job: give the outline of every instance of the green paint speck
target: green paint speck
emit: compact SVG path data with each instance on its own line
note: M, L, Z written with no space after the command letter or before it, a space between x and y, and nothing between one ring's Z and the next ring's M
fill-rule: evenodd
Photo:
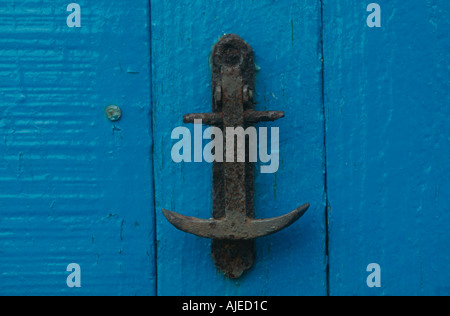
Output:
M293 44L294 42L294 22L295 21L291 20L291 40Z
M274 173L274 184L273 189L275 200L277 197L277 173Z

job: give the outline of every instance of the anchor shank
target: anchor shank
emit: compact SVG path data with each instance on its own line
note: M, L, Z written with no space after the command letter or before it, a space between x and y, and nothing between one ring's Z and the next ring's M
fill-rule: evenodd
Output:
M245 173L246 169L245 162L237 162L238 152L243 153L245 158L245 140L244 143L244 148L240 148L242 144L230 137L227 137L227 128L231 128L244 127L243 85L243 81L240 72L240 67L232 66L224 66L222 69L222 78L221 83L223 95L222 96L223 103L222 107L225 141L224 148L225 162L224 166L225 184L225 213L227 220L236 221L245 221L247 211L246 208L246 200ZM233 151L234 162L229 162L230 151Z

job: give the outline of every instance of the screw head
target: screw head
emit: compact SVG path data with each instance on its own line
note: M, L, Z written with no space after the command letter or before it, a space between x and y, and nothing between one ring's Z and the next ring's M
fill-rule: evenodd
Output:
M110 121L115 122L120 120L122 115L121 109L117 106L115 105L111 105L107 107L105 111L107 117Z
M243 101L246 103L253 102L253 92L246 84L243 89Z

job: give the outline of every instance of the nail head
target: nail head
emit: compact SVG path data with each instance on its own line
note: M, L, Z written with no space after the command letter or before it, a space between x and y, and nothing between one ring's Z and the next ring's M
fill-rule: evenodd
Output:
M120 120L122 115L121 108L115 105L111 105L107 107L105 111L107 118L111 121L115 122Z

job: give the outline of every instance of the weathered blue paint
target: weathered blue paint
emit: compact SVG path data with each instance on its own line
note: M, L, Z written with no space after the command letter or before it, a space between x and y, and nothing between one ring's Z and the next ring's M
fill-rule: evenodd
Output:
M169 1L151 0L151 15L148 1L120 2L81 0L82 28L67 28L67 1L31 0L23 2L0 0L0 294L57 295L316 295L352 295L450 295L449 165L450 147L449 17L450 3L444 0L378 1L382 9L382 29L366 27L368 2L288 0L229 1L225 0ZM160 213L163 208L206 219L211 215L211 164L178 164L171 162L171 129L182 125L182 114L211 111L211 77L208 59L212 47L223 33L238 33L253 46L260 71L257 77L257 110L285 110L287 118L267 125L281 127L281 170L275 175L256 174L256 212L259 219L281 215L308 201L312 207L297 224L278 234L256 241L256 264L241 280L228 281L216 269L210 257L210 242L175 230ZM82 289L68 289L66 266L72 262L82 265ZM377 262L382 268L382 288L369 289L366 284L368 264ZM111 123L103 111L110 104L121 106L122 120ZM324 54L324 82L322 78L322 47Z
M82 7L82 28L68 28L66 22L68 1L41 0L19 1L2 0L0 6L0 288L0 294L61 295L81 295L99 294L116 295L155 294L154 234L150 115L151 104L149 6L147 1L134 1L131 7L128 2L94 1L77 1ZM82 271L82 289L69 289L66 284L67 265L74 262L80 264ZM106 118L105 109L110 103L120 106L123 112L122 120L113 124Z
M272 1L195 1L185 2L154 0L152 5L153 99L153 123L155 127L155 196L157 219L158 295L326 295L326 284L324 172L324 144L321 78L320 3L316 1L296 0ZM256 211L258 219L282 215L307 201L313 206L297 224L275 235L258 240L256 244L257 260L254 267L241 279L234 281L227 280L214 266L210 253L210 240L202 239L178 231L166 221L161 212L162 207L187 215L210 219L212 210L212 165L205 163L193 163L177 164L171 161L171 147L175 142L171 140L172 129L182 125L182 114L211 111L211 70L208 60L213 46L224 33L237 33L253 46L260 71L257 76L256 90L257 110L284 110L287 118L267 126L280 126L280 171L274 175L263 175L257 172L256 183Z
M366 2L324 0L325 103L327 111L327 149L329 213L330 295L450 295L450 224L449 141L450 130L449 65L450 42L448 33L450 2L443 0L411 1L377 1L382 7L382 28L372 30L366 26ZM374 262L380 264L382 271L382 288L370 289L366 286L367 265Z

